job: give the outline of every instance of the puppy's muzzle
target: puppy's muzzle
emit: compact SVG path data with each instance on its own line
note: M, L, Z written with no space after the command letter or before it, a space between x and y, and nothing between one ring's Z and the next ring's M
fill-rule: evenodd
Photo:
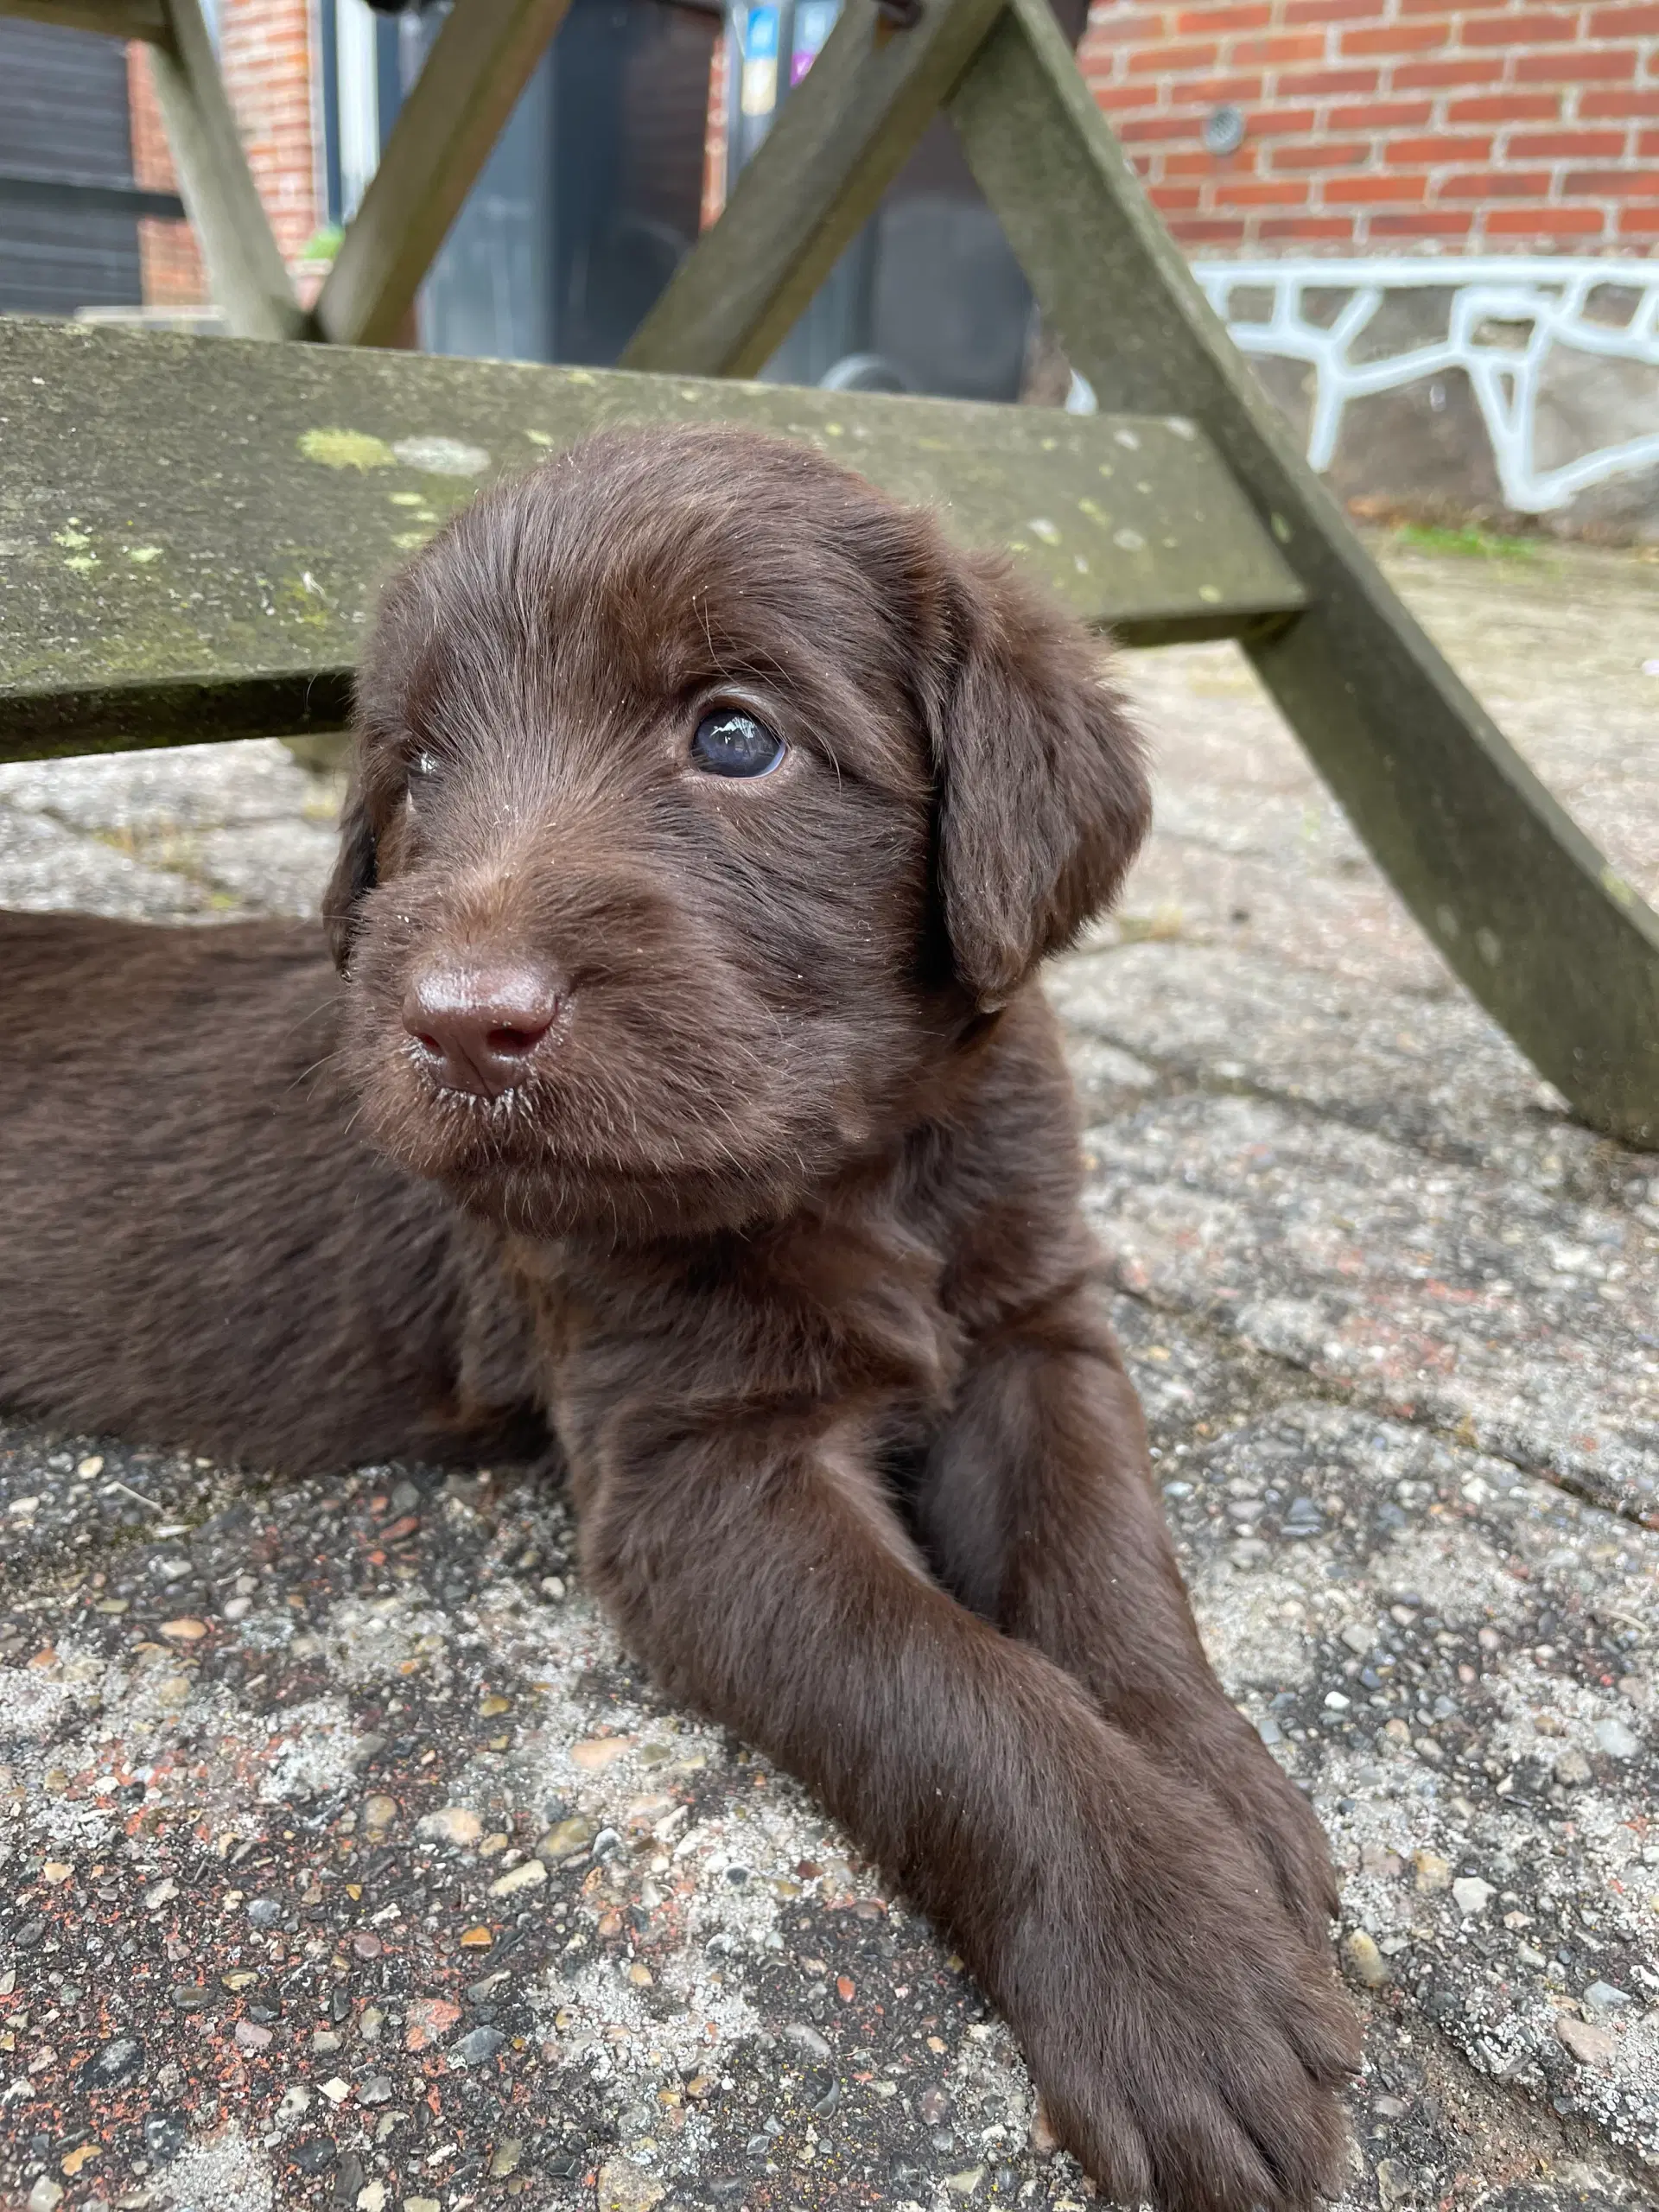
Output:
M435 968L416 977L404 997L403 1023L427 1072L439 1089L492 1099L501 1096L528 1079L539 1049L556 1023L568 992L563 979L548 969L531 963L506 963Z

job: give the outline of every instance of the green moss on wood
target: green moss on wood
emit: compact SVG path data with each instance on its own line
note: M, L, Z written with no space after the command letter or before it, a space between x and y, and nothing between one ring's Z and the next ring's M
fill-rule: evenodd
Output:
M814 445L904 499L930 503L963 543L1019 546L1019 560L1082 617L1144 638L1233 631L1300 603L1287 569L1204 442L1158 419L1080 418L1025 410L378 353L16 322L0 325L0 418L10 460L0 493L6 593L0 603L0 754L197 739L228 726L250 732L327 728L344 713L365 624L381 580L495 472L528 465L602 426L733 420ZM1127 436L1141 461L1135 486L1113 485L1109 515L1081 497L1123 455Z

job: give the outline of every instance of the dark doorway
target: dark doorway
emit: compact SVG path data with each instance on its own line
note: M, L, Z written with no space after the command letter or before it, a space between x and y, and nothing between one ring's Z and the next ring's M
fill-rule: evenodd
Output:
M126 204L133 186L125 46L116 38L13 19L0 19L0 312L68 315L83 307L137 304L142 300L137 201Z
M613 362L698 237L709 67L721 21L715 12L658 0L575 0L434 264L421 301L422 343L432 351L601 365ZM422 19L435 35L437 16Z

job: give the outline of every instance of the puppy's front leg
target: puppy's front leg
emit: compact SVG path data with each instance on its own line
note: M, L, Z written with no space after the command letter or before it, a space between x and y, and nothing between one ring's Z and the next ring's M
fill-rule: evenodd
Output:
M741 1732L810 1785L858 1841L944 1929L1020 2037L1060 2139L1121 2202L1153 2196L1173 2212L1236 2212L1302 2205L1336 2179L1344 2134L1332 2087L1348 2069L1351 2037L1340 2007L1249 1856L1218 1827L1213 1802L1106 1721L1077 1682L1041 1652L975 1617L929 1580L846 1426L798 1413L699 1429L690 1418L618 1421L575 1460L587 1568L625 1636L669 1690Z
M1092 1693L1107 1718L1220 1799L1239 1829L1265 1850L1287 1909L1321 1950L1338 1899L1327 1847L1315 1815L1223 1692L1202 1649L1153 1477L1141 1410L1090 1286L1069 1283L977 1342L968 1361L957 1403L930 1456L917 1503L918 1524L948 1586L1007 1634L1037 1646Z

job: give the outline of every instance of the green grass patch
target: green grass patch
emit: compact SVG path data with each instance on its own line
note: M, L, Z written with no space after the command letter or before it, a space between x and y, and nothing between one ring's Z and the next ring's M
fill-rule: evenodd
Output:
M1459 529L1426 524L1404 524L1392 533L1391 549L1477 559L1533 563L1540 559L1542 548L1537 539L1490 532L1474 525Z

